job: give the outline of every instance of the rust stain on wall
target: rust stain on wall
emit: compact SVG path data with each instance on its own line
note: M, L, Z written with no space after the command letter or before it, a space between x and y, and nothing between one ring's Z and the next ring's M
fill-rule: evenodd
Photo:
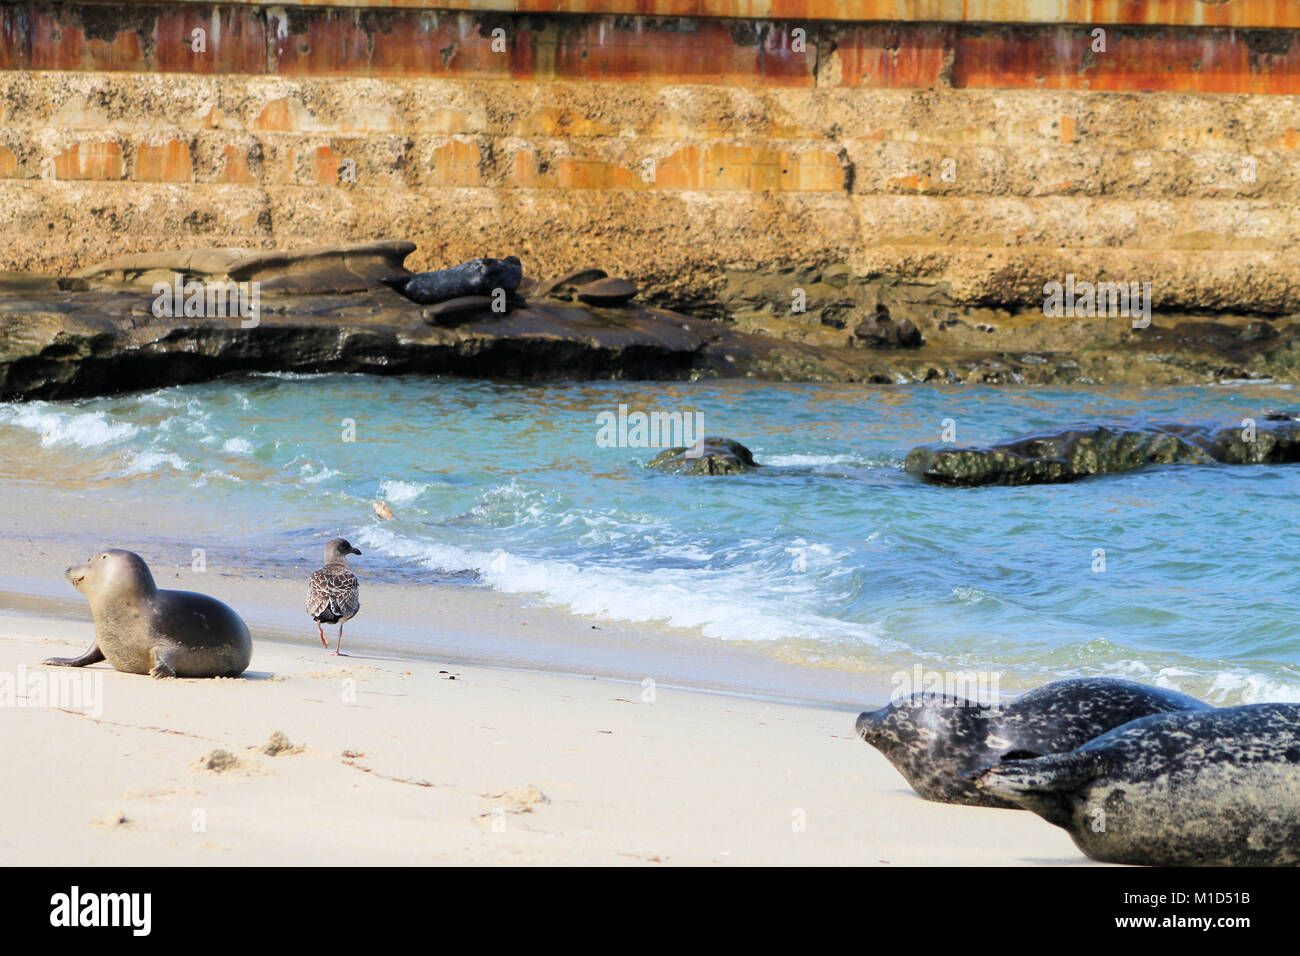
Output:
M1115 30L1107 32L1104 51L1093 49L1094 40L1088 28L1059 28L1029 32L1000 28L961 32L956 39L953 85L968 87L1010 87L1056 89L1121 90L1292 94L1300 92L1300 45L1291 33L1281 32L1258 35L1240 31L1200 30Z
M246 155L233 145L225 145L222 154L223 165L218 180L223 183L240 184L252 184L257 182L257 178L251 171L248 165Z
M186 144L178 140L172 140L161 146L142 144L137 148L135 167L133 178L142 181L169 182L186 182L192 179L193 169L190 151Z
M1216 93L1300 94L1300 45L1293 30L1227 29L1217 26L1231 10L1246 10L1245 0L1189 6L1185 26L1109 26L1104 51L1093 50L1092 25L953 23L948 0L894 1L907 7L906 19L889 23L821 23L836 4L812 0L773 0L760 6L766 19L700 19L704 0L637 0L635 16L563 16L552 13L566 5L539 2L536 13L493 13L382 7L360 8L215 4L177 1L170 4L12 3L0 7L0 69L163 72L538 80L557 79L772 87L833 86L916 89L939 87L1182 91ZM1068 8L1100 16L1093 22L1143 22L1138 13L1168 18L1175 0L1144 4L1135 0L1079 1ZM1300 23L1300 1L1253 8L1251 23ZM985 1L980 7L994 19L1024 6L1023 0ZM736 15L761 5L737 1L730 8ZM924 14L935 22L911 22ZM1295 11L1269 18L1268 11Z
M808 21L870 21L1008 23L1063 23L1105 25L1178 25L1244 28L1300 28L1300 6L1292 0L819 0L381 0L280 0L280 5L289 8L309 6L346 10L379 6L402 9L440 9L471 12L645 16L694 18L785 19ZM230 6L263 5L267 0L229 0ZM176 0L180 3L202 2L198 0Z
M125 170L121 148L116 142L76 143L69 149L54 157L54 170L56 179L81 180L114 180L124 178Z

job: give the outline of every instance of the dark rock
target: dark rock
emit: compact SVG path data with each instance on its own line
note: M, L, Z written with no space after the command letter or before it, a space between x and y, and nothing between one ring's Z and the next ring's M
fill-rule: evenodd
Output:
M1202 448L1216 461L1227 464L1283 464L1300 462L1300 422L1293 418L1282 420L1268 418L1268 412L1252 419L1235 421L1217 425L1192 426L1173 424L1163 426L1166 430L1178 434Z
M607 277L607 273L603 270L596 268L585 268L568 273L537 286L532 293L536 298L544 298L551 297L572 300L579 286L586 285Z
M1245 341L1251 342L1256 341L1265 341L1277 338L1280 334L1275 327L1265 320L1257 320L1248 323L1242 331L1240 337Z
M421 273L412 276L400 290L412 301L426 305L469 296L491 296L498 288L510 294L517 289L522 279L522 267L518 257L510 256L503 259L480 258L447 269Z
M1214 462L1230 464L1300 463L1300 421L1271 419L1268 412L1255 419L1216 424L1154 423L1135 425L1083 425L1048 433L1025 436L981 448L961 448L940 444L922 445L909 452L905 465L907 472L928 482L953 486L1016 485L1070 482L1091 476L1124 472L1155 464L1204 464Z
M464 296L442 302L422 310L422 316L428 323L444 325L450 324L448 320L487 313L492 314L493 296L477 295L473 296Z
M878 304L875 314L867 318L854 329L854 337L865 346L872 348L914 348L923 345L922 336L915 324L908 319L893 319L887 306Z
M715 436L704 438L689 448L679 447L666 449L657 455L647 465L668 473L682 475L716 475L737 474L751 471L759 467L748 448L736 441Z
M577 295L580 300L589 304L604 306L620 306L631 300L637 294L638 288L628 280L620 278L604 278L577 287Z
M851 299L841 299L826 304L820 311L820 324L837 329L845 329L852 314L855 310L855 302Z
M171 283L177 273L190 282L257 282L262 293L329 294L368 291L385 284L402 283L412 275L401 263L417 246L401 239L370 242L292 250L261 251L232 248L211 248L139 253L120 257L80 270L68 278L80 281L81 285L71 285L61 278L59 287L65 291L134 289L149 290L157 282Z
M156 317L150 313L154 296L146 291L8 291L0 284L0 401L87 397L205 381L242 372L414 374L519 380L680 380L717 376L743 376L760 379L817 377L832 360L824 351L804 347L791 352L783 342L737 332L690 316L633 303L616 310L550 301L528 302L508 297L506 315L486 310L426 318L425 309L384 285L363 293L323 296L264 294L258 324L246 327L240 318Z

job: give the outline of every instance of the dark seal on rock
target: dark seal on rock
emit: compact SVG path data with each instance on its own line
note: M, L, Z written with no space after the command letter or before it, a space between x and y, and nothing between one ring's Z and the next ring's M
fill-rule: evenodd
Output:
M906 318L896 319L891 317L889 309L883 305L878 305L874 314L860 323L854 330L854 338L864 346L872 348L914 348L923 345L923 337L913 322ZM824 316L823 324L833 324L827 322Z
M428 305L468 296L491 296L498 288L509 294L517 289L522 278L522 267L518 257L510 256L503 259L479 258L448 269L416 274L409 279L401 289L404 295L418 303Z
M1141 717L1168 712L1212 710L1211 706L1186 695L1121 679L1105 678L1079 678L1057 681L1035 689L1002 706L994 707L957 697L937 694L916 694L859 716L856 726L862 738L883 753L919 795L931 801L1010 808L1017 804L991 792L976 788L967 775L1011 753L1051 754L1070 750L1111 729Z
M95 627L95 639L90 648L78 658L50 658L43 663L66 666L85 666L105 660L118 671L164 677L234 677L245 671L252 657L251 634L238 614L222 602L200 593L158 589L146 562L133 552L111 548L89 559L85 564L68 568L65 575L88 599Z
M996 763L973 776L979 789L1033 811L1068 832L1088 857L1104 862L1170 866L1212 865L1293 866L1300 864L1300 704L1259 704L1200 712L1165 714L1134 720L1066 753Z
M608 307L623 305L637 295L637 287L628 280L620 278L604 278L577 287L577 295L580 300L589 304Z
M677 447L666 449L654 457L646 466L673 474L686 475L715 475L736 474L754 470L759 467L748 448L736 441L718 437L706 437L689 447Z

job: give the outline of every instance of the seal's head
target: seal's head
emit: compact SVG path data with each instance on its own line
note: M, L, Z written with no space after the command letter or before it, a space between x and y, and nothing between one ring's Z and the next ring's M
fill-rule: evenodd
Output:
M347 555L362 555L361 551L353 547L346 539L337 538L330 541L325 547L325 565L340 563L347 564Z
M156 591L156 585L146 562L136 553L119 549L108 549L91 557L83 564L70 567L65 572L67 579L93 602L118 596L146 596Z
M937 739L949 739L956 735L969 735L979 741L986 726L979 720L989 709L958 697L925 693L919 693L890 703L879 710L861 713L856 722L857 733L867 742L891 759L902 752L914 750L920 745L927 747Z

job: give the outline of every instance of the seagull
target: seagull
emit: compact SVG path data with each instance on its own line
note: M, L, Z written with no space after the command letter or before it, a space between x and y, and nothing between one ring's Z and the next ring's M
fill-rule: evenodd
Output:
M339 624L338 643L333 654L340 655L343 624L354 617L360 609L358 579L348 566L347 559L348 554L361 555L361 551L356 549L345 539L337 538L330 541L325 547L325 566L310 575L305 610L317 623L322 645L328 649L328 642L323 632L322 623Z

